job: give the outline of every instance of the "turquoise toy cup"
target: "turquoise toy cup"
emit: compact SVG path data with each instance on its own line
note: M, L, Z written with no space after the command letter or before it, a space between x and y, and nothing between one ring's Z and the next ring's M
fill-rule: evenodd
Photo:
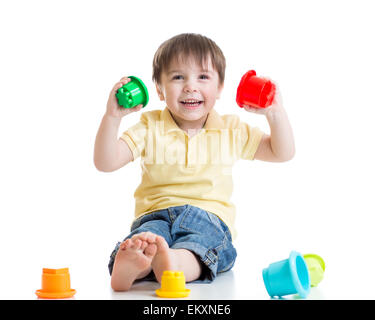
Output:
M308 269L305 261L302 255L298 252L292 251L288 259L270 264L268 268L263 269L263 278L266 289L270 297L278 296L279 297L286 295L294 294L298 293L301 298L306 298L310 291L310 279Z
M125 108L132 108L140 104L142 104L144 108L149 101L149 97L147 88L142 81L138 78L134 76L130 76L131 81L126 84L117 90L116 96L118 101L119 105Z

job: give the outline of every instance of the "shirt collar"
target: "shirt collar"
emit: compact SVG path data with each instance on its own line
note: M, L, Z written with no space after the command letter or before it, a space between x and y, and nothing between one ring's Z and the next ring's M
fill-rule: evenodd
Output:
M211 109L203 129L208 130L215 130L224 129L224 122L219 114L213 109ZM165 108L161 113L161 121L164 121L164 125L165 133L167 133L171 131L176 131L181 130L176 123L170 113L170 112L166 106Z

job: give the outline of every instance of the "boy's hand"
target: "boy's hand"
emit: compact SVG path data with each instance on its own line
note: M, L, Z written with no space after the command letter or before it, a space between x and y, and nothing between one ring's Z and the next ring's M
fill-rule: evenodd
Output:
M116 118L120 119L124 116L130 113L139 111L141 110L143 106L142 104L132 108L124 108L119 105L116 96L117 90L127 83L131 81L131 79L127 77L124 77L120 79L120 80L113 88L110 93L107 104L106 115Z
M275 83L276 82L272 81L275 85L276 86L275 95L272 104L266 108L258 108L250 106L244 106L244 109L249 112L266 115L281 108L283 106L281 94L279 88Z

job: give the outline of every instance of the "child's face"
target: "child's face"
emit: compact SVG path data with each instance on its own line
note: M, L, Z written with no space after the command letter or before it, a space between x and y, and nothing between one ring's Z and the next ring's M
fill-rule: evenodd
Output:
M214 106L215 102L220 96L223 86L219 84L219 77L217 72L213 67L210 59L207 60L207 65L200 66L193 58L184 61L178 60L172 61L168 69L161 73L161 84L157 86L157 91L159 96L162 101L166 101L167 107L177 121L179 125L188 123L197 125L206 120L208 114Z

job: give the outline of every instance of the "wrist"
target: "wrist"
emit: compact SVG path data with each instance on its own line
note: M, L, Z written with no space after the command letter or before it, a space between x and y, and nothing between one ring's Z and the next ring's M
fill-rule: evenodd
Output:
M275 105L268 109L265 115L269 123L270 122L277 121L285 112L285 111L281 105Z
M111 122L115 124L120 124L120 123L122 119L121 117L118 117L108 113L105 113L103 117L103 120L106 121Z

